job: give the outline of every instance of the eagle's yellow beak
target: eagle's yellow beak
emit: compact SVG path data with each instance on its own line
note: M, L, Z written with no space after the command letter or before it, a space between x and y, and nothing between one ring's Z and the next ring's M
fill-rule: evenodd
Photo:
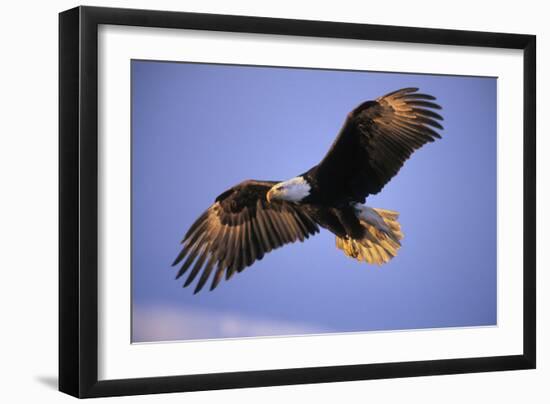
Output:
M266 197L266 198L269 204L271 202L273 195L273 193L274 189L272 188L267 192Z
M272 200L282 199L284 198L282 191L282 189L280 185L276 185L278 186L273 186L268 192L266 195L266 198L269 204Z

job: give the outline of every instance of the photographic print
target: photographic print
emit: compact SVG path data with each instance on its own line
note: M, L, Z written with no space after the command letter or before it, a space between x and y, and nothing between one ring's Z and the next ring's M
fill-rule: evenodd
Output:
M59 15L59 391L82 398L529 369L536 368L536 37L532 35L245 16L80 6Z
M497 77L483 77L195 63L148 60L131 60L132 157L132 343L407 330L450 327L497 326L496 197L496 141Z

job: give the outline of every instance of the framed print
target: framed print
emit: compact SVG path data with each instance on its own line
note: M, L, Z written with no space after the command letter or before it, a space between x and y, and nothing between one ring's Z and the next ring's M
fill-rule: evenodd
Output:
M535 36L525 35L143 10L80 7L60 13L60 335L59 390L77 397L94 397L535 368Z

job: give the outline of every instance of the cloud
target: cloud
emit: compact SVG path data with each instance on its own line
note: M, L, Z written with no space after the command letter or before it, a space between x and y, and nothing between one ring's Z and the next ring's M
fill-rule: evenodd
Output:
M247 337L315 334L330 332L331 331L316 325L295 322L291 322L260 318L256 318L235 313L213 311L188 307L178 307L166 305L156 305L152 306L134 306L132 322L132 342L152 342L200 339L228 338Z

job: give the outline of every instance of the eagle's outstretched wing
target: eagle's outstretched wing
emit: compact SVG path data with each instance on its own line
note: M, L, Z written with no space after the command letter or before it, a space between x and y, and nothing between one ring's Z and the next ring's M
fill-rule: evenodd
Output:
M435 97L417 92L418 88L404 88L385 95L374 100L362 103L349 114L338 136L325 157L312 171L312 177L326 194L339 195L344 199L363 203L367 195L378 193L390 179L394 177L413 152L428 142L432 142L441 136L432 128L443 129L438 121L443 119L439 114L433 111L442 108L434 102Z
M192 225L182 241L182 250L172 265L183 262L176 278L182 277L191 266L193 267L183 286L188 286L202 270L201 275L195 289L195 293L201 290L215 268L210 290L216 287L224 275L229 279L235 272L239 272L251 265L254 261L262 259L265 254L288 243L301 241L318 232L319 228L304 208L292 203L281 201L266 202L266 194L276 182L250 180L242 183L222 193L216 200Z

